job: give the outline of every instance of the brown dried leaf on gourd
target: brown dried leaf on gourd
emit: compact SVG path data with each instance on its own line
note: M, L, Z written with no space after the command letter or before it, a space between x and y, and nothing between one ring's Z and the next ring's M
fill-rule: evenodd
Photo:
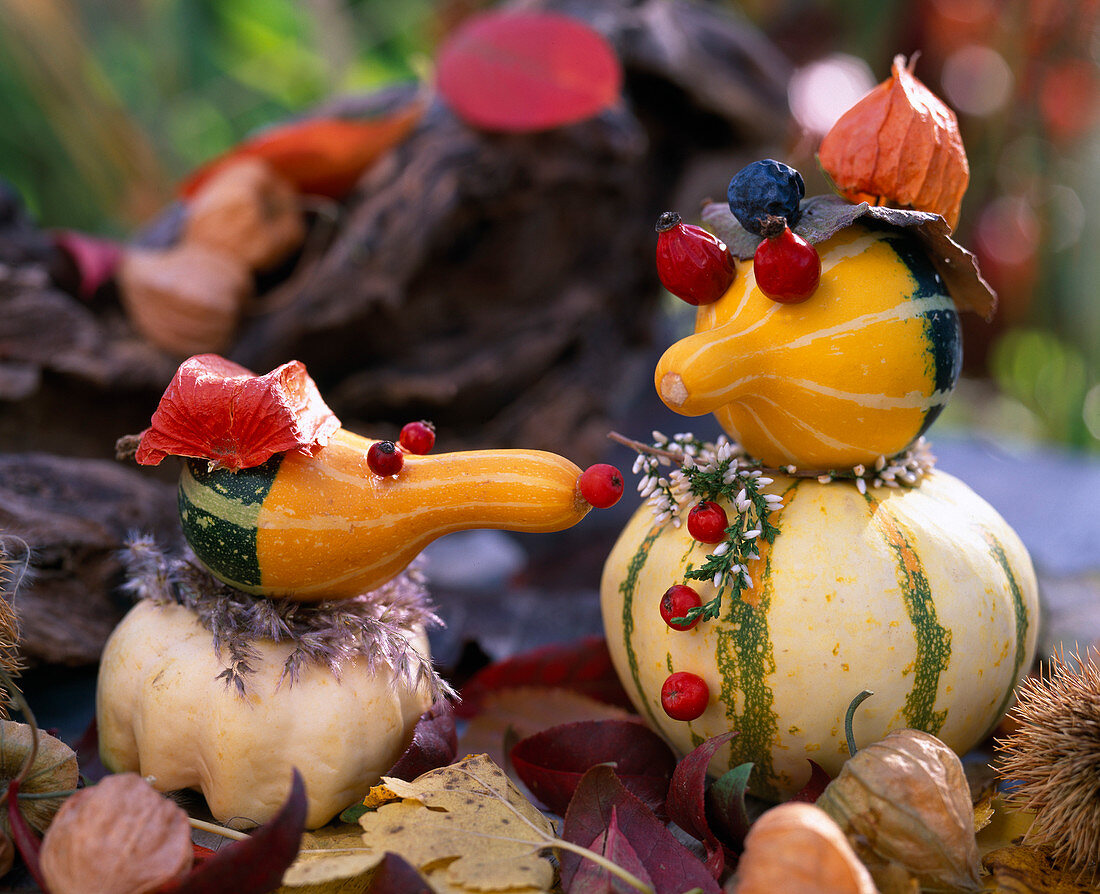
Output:
M812 244L820 243L857 222L878 226L893 227L911 231L926 248L930 260L943 279L949 293L959 310L975 312L987 320L991 320L997 308L997 295L981 274L976 256L954 240L949 226L941 216L927 212L874 205L864 202L853 204L836 195L818 195L804 200L801 205L801 216L792 230ZM762 238L742 228L725 202L704 205L701 216L706 227L725 243L731 252L742 261L752 258Z
M157 792L138 774L126 773L106 777L94 786L80 790L67 799L43 838L40 860L42 875L52 891L73 894L144 894L156 891L187 874L192 866L193 853L189 820L183 809Z
M555 873L550 862L539 853L556 839L552 824L510 781L502 769L483 755L471 755L452 765L431 771L410 782L383 776L384 785L402 798L360 816L364 843L380 855L386 851L395 852L421 872L429 872L433 888L447 890L550 891Z

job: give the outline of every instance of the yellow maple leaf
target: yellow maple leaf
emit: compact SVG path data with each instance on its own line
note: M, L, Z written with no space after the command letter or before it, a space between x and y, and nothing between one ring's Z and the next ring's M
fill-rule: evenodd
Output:
M304 832L298 857L285 874L277 894L360 894L368 889L372 871L381 861L384 855L366 848L362 841L362 831L358 824L341 824L327 826L313 832Z
M517 790L500 767L483 754L468 756L457 763L425 773L412 782L383 777L383 783L403 800L388 803L360 817L364 843L380 854L393 851L422 872L429 873L429 881L437 891L520 892L550 891L555 876L551 863L539 854L556 838L552 823Z

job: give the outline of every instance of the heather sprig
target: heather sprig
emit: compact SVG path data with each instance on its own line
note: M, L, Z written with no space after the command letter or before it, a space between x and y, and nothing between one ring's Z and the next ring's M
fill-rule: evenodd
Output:
M395 677L429 685L433 699L455 694L427 660L409 643L407 633L416 626L430 627L442 624L430 606L423 575L414 564L382 586L355 598L313 603L260 597L242 592L217 579L192 559L167 556L149 537L132 537L122 554L127 573L126 589L137 598L180 605L191 611L212 635L212 646L226 665L219 677L243 696L248 692L248 677L254 673L262 656L256 645L261 640L292 644L294 648L284 662L279 684L294 685L304 667L310 664L324 665L338 678L344 662L362 657L372 672L382 664L392 666Z

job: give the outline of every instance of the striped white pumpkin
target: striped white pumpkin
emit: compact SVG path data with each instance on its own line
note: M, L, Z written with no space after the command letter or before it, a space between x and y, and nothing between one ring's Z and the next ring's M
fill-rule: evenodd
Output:
M962 754L984 739L1011 703L1015 685L1032 663L1039 608L1034 573L1025 547L996 511L958 479L934 470L914 489L873 489L863 496L851 482L779 478L767 490L784 494L785 507L772 515L781 532L749 567L755 586L738 602L726 597L720 618L681 632L667 627L658 610L662 594L713 549L690 538L685 526L655 525L651 507L643 505L626 526L606 563L601 588L603 618L612 658L625 687L643 717L683 754L706 739L734 729L739 734L717 754L710 768L716 774L747 761L756 763L751 789L762 797L781 798L793 794L808 780L811 758L834 776L848 755L843 722L848 703L864 688L876 693L856 713L854 732L860 747L899 727L928 731ZM710 702L701 717L688 723L670 719L660 707L662 682L675 670L701 675L710 688ZM712 585L690 582L707 602L714 594Z

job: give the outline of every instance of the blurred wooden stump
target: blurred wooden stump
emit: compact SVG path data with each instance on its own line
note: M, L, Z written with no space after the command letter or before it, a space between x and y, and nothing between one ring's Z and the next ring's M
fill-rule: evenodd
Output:
M676 207L690 220L707 192L721 194L732 170L773 150L786 137L786 62L751 27L726 10L685 0L548 0L521 6L556 9L586 19L610 39L625 66L624 100L619 107L578 125L538 134L492 135L466 126L435 98L414 134L375 164L340 208L323 244L259 283L261 296L228 356L261 373L291 358L303 361L345 426L368 435L393 437L405 421L426 417L437 424L441 449L518 445L554 450L585 466L607 454L606 434L651 383L660 290L654 268L654 222L660 211ZM174 470L116 470L111 498L93 496L108 472L80 470L95 486L65 490L75 468L47 455L111 460L115 438L142 430L179 361L145 344L131 330L109 286L90 305L72 297L71 274L47 239L0 208L0 448L8 452L0 485L0 531L21 532L42 564L34 592L43 606L23 605L24 624L45 661L92 661L111 622L117 564L110 557L126 531L114 521L130 516L137 525L163 523L147 491L174 476ZM59 497L38 514L24 496L15 515L7 504L21 475L58 478ZM176 205L135 239L143 245L169 244L178 232L183 209ZM73 609L73 627L88 626L81 643L44 631L52 599L60 624L79 593L88 606ZM393 89L322 108L375 109L408 96Z
M40 454L1 454L0 459L0 548L10 557L21 580L13 598L21 634L21 651L29 662L74 665L96 663L106 638L128 608L128 603L117 591L122 578L119 551L132 532L154 532L165 545L179 541L175 489L111 461L67 458ZM29 557L29 571L21 575Z

